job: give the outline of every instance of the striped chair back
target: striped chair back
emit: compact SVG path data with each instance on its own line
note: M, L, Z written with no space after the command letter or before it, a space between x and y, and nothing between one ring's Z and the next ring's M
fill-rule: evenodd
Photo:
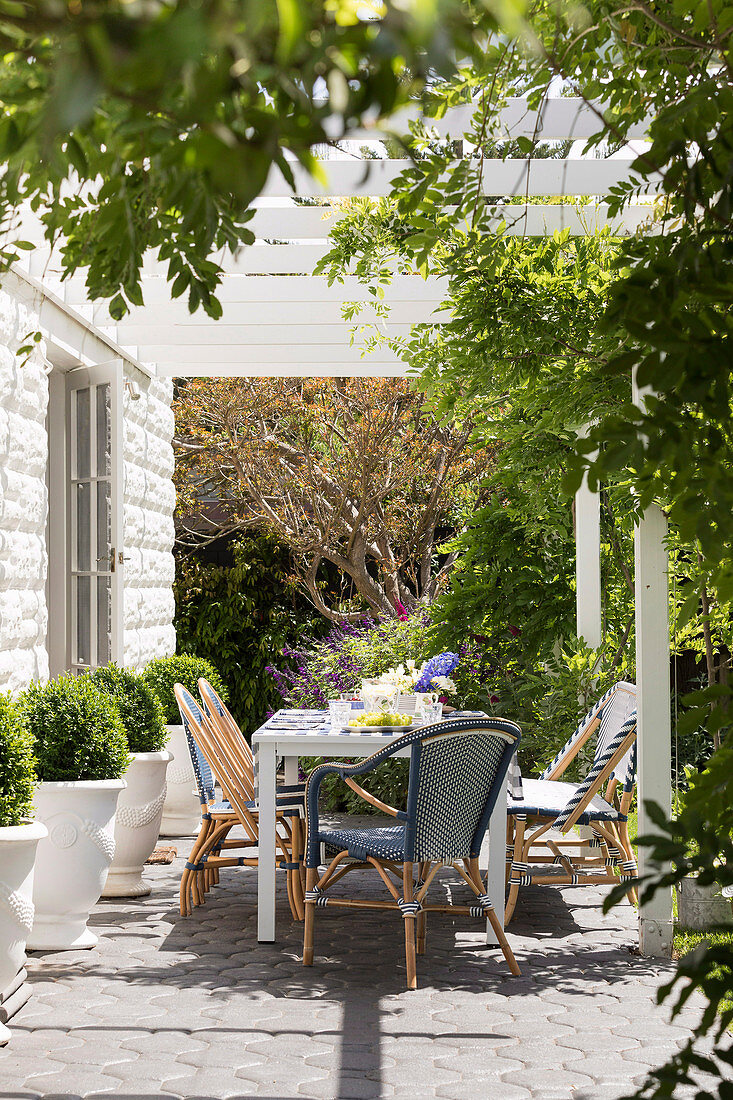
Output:
M176 697L194 772L201 805L205 809L215 798L215 784L211 769L206 759L194 738L192 728L194 721L203 722L202 712L193 698L188 692L185 693L187 697L187 705L182 708L177 690ZM182 685L176 684L174 690L179 687L185 692Z
M636 751L637 713L634 708L614 734L605 738L602 750L597 750L592 767L582 783L578 785L563 811L554 822L555 827L566 831L574 825L579 815L606 783L620 782L623 792L620 807L624 814L628 812L634 781ZM606 787L607 798L612 797Z
M613 685L592 705L568 740L541 774L539 778L545 780L553 780L562 774L570 761L577 755L594 732L598 729L598 738L594 757L603 752L606 744L613 738L636 705L636 686L622 680Z
M236 744L241 755L241 781L249 800L255 800L254 758L251 749L235 719L211 684L203 677L198 680L198 686L204 712L222 737L228 737Z
M636 714L636 689L634 685L624 682L619 682L614 687L614 692L603 707L594 757L594 764L607 757L609 749L630 717ZM636 741L615 766L610 778L616 780L624 790L630 790L634 785L636 766Z
M182 684L176 684L174 690L181 714L188 725L193 739L209 766L209 774L214 773L219 781L226 798L251 836L257 836L257 824L252 812L251 804L246 787L242 782L242 766L240 756L230 737L221 735L198 705L188 690Z

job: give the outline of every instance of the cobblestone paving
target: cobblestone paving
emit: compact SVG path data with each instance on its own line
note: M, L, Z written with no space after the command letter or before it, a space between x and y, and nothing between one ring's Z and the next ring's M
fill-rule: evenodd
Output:
M258 1096L274 1098L423 1098L517 1100L618 1100L684 1041L700 1007L694 1004L672 1025L653 995L670 966L634 956L634 917L627 905L604 918L595 889L526 889L509 933L523 976L511 979L498 949L482 945L482 924L469 918L431 917L426 955L418 959L418 991L406 993L401 921L389 913L321 909L317 913L315 966L304 970L300 961L302 926L291 923L282 881L278 898L278 944L259 945L256 936L256 870L226 871L205 905L183 920L176 909L181 858L172 866L145 869L154 889L147 899L101 901L90 920L101 941L94 951L33 954L28 963L34 996L11 1022L13 1040L0 1051L0 1100L34 1098L224 1098ZM377 890L374 874L356 886L365 891Z

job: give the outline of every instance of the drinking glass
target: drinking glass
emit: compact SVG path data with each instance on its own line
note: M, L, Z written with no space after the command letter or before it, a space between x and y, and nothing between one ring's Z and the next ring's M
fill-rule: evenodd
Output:
M339 699L337 700L328 700L330 723L332 729L339 729L347 727L352 714L351 701Z
M419 712L425 724L431 724L439 721L442 717L442 705L438 700L437 693L424 693L419 700Z

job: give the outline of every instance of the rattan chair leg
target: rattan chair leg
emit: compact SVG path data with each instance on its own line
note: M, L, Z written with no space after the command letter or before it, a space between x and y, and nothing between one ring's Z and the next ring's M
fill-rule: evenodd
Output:
M628 823L620 820L617 824L617 830L621 848L625 855L626 860L636 862L636 858L631 843L628 830ZM635 885L630 885L627 895L631 904L638 906L638 893Z
M185 867L181 876L179 895L179 908L182 916L188 916L192 911L192 901L191 897L192 883L192 876L196 873ZM200 831L193 845L187 862L195 864L199 852L204 844L210 830L211 821L202 819Z
M305 900L303 964L305 966L311 966L313 962L314 946L314 932L315 902ZM308 868L306 874L306 891L312 891L316 885L318 874L317 868Z
M288 875L292 881L291 887L297 913L296 920L300 921L304 920L304 894L300 871L303 864L303 833L300 819L293 819L291 861L296 867L287 871Z
M513 861L520 862L521 860L526 822L518 819L515 823L514 840ZM518 882L514 882L509 885L509 890L505 910L505 918L504 922L507 926L511 920L515 910L520 886Z
M403 916L405 935L405 942L407 981L408 989L413 990L417 988L416 971L416 940L415 931L416 920L415 916ZM403 865L403 898L406 903L411 903L413 899L413 864L406 861Z
M416 951L419 956L425 954L426 936L426 914L424 910L418 914L416 929Z
M501 924L494 910L490 908L487 912L489 921L500 945L502 952L511 972L515 976L521 976L521 971L517 963L511 948L508 942Z

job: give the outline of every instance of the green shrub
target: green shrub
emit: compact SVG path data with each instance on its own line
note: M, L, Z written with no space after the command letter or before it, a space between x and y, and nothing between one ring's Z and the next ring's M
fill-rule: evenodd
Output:
M310 639L327 631L328 623L314 611L309 600L293 581L290 551L272 536L247 533L230 544L231 564L214 564L193 556L177 556L174 590L176 602L175 626L180 652L193 652L213 662L230 689L231 708L246 734L263 723L269 711L281 706L277 690L266 667L285 646L294 646L305 637Z
M35 778L31 734L22 721L20 713L8 695L0 695L0 827L16 826L32 815L32 800Z
M144 753L160 751L166 746L167 734L164 723L162 707L153 691L142 675L132 670L110 664L96 670L91 678L98 688L113 698L118 707L127 738L129 752L134 753Z
M180 724L180 716L174 692L174 685L179 682L196 698L198 694L197 680L202 677L207 679L225 702L228 700L228 693L218 672L208 660L189 654L180 654L174 656L152 659L143 671L143 678L157 698L163 711L165 724Z
M112 698L97 687L88 676L79 677L65 675L45 685L32 684L21 699L26 722L34 739L34 750L38 776L41 781L83 781L113 779L121 777L129 765L126 735L118 707Z

